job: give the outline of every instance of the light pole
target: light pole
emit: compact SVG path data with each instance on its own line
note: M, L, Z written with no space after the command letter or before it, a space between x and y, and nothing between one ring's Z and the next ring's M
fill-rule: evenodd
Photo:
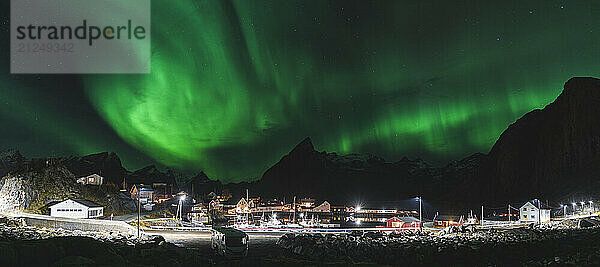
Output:
M591 213L595 213L595 207L593 205L593 201L590 200L589 202L590 206L590 211Z
M296 196L294 196L293 201L293 206L292 204L293 210L293 222L291 222L295 224L296 222Z
M419 227L421 231L423 226L422 217L422 198L420 197L416 197L419 202L419 223L420 221L419 226Z
M567 217L566 210L567 205L561 205L563 208L563 216L566 218Z
M480 225L484 226L483 225L484 213L484 207L482 204L481 209L481 216Z
M536 199L538 203L538 224L541 224L541 207L540 200Z
M179 209L178 207L179 213L179 219L182 220L183 206L183 201L185 201L186 197L186 195L182 195L181 197L180 195L179 202Z
M137 194L138 202L138 206L137 227L137 231L138 241L140 237L140 222L141 208L140 191L142 190L138 190Z
M573 216L575 216L576 204L575 202L572 203L573 207Z

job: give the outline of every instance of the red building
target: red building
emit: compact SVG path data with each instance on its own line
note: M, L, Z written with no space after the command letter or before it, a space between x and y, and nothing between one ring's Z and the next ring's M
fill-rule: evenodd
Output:
M417 218L411 217L393 217L387 220L386 221L386 226L389 228L417 228L420 226L420 222Z

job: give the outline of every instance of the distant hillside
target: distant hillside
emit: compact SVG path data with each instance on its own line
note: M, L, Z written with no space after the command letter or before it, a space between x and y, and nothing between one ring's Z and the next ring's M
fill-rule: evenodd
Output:
M345 203L359 199L380 200L394 200L410 198L418 195L426 196L430 199L442 199L448 197L445 193L439 195L437 188L446 187L448 192L463 180L463 176L473 174L481 159L485 156L481 154L475 154L464 160L453 162L441 168L432 166L420 159L412 159L404 158L396 162L387 162L379 156L358 154L342 155L316 151L310 138L306 138L301 142L277 163L265 172L261 180L256 183L255 189L265 196L290 197L294 195L317 197Z
M81 198L91 200L104 206L106 214L114 213L121 214L132 212L136 210L136 203L126 195L119 191L119 188L114 186L85 186L76 183L76 176L63 166L50 166L39 170L24 172L14 175L8 175L0 179L0 211L22 210L39 213L46 213L48 205L57 202L70 198Z
M127 174L127 170L122 165L120 158L113 152L109 153L105 152L93 154L80 157L59 158L58 161L69 169L75 176L80 177L89 175L94 173L102 176L105 178L105 182L120 185L123 181L123 177Z

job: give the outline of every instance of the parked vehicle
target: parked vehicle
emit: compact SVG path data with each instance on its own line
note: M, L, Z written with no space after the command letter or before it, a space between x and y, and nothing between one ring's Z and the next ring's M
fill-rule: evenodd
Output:
M248 251L248 240L249 238L247 234L243 232L233 228L225 227L215 227L212 232L211 241L211 246L214 251L218 254L224 256L246 256Z

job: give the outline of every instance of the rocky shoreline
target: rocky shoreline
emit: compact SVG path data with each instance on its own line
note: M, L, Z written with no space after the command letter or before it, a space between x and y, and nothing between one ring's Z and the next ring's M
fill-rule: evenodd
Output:
M194 265L208 265L207 259L201 258L192 251L187 249L178 247L164 240L163 236L155 235L142 235L139 239L134 235L115 232L90 232L84 231L33 227L25 224L24 220L7 217L0 217L0 257L2 261L1 266L93 266L99 265L120 266L130 265L137 266L160 265L171 266Z
M379 264L419 266L428 265L456 265L513 266L528 265L532 266L547 265L600 265L600 227L596 226L583 229L561 225L556 227L502 230L458 231L451 233L413 232L396 232L388 234L375 233L323 234L286 234L278 242L278 246L297 255L321 262L340 260L349 263L372 263Z

